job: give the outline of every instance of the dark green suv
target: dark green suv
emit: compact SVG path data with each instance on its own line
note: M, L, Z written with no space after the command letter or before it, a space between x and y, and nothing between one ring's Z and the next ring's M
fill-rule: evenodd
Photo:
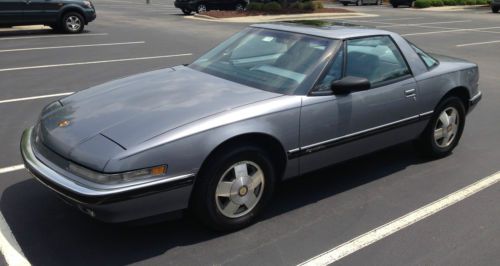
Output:
M498 13L498 12L500 8L500 0L492 0L491 3L491 8L493 13Z
M67 33L79 33L83 31L85 25L92 21L96 18L96 14L94 6L91 1L85 0L0 0L0 26L10 26L31 25L40 24L47 25L55 29L59 29Z

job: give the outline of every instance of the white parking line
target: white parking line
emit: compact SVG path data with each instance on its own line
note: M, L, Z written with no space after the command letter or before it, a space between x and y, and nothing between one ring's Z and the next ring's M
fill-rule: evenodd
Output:
M481 28L472 28L458 29L454 29L437 31L425 32L411 33L405 34L401 34L401 36L415 36L420 35L437 34L441 33L458 32L466 32L470 31L474 32L491 33L500 33L500 32L486 31L488 29L495 29L500 28L500 27L485 27Z
M107 33L87 33L83 34L64 34L46 35L32 36L12 37L0 37L0 41L9 40L14 40L29 39L48 38L52 38L65 37L63 38L72 37L78 37L97 36L104 36L109 34Z
M460 21L450 21L432 22L425 23L407 24L396 24L384 26L377 26L380 27L386 28L395 27L399 27L416 26L429 25L442 24L459 23L465 22L469 22L472 20L462 20Z
M9 68L0 69L0 72L24 70L34 69L51 68L69 66L87 65L92 64L96 64L109 63L118 62L135 61L146 60L177 57L187 56L191 56L193 54L191 53L187 53L185 54L166 55L160 56L142 57L134 58L118 59L108 60L96 61L80 62L60 64L44 65L23 67Z
M13 266L26 266L31 265L24 255L20 247L12 233L4 217L0 211L0 252L3 254L8 265Z
M22 101L39 99L46 98L54 97L65 96L73 94L73 92L65 92L67 93L62 93L46 95L34 96L21 98L17 98L4 100L0 100L0 104L4 103L8 103ZM0 173L2 173L2 172L3 167L1 170L0 168Z
M23 169L24 169L24 165L22 164L18 164L20 165L15 165L7 167L1 168L0 169L0 174L2 174L10 172L17 171Z
M8 49L4 50L0 50L0 53L9 52L29 51L34 50L44 50L55 49L74 48L87 47L108 46L131 45L134 44L143 44L146 42L144 41L139 41L135 42L129 42L113 43L109 43L89 44L79 45L61 46L41 47L28 48Z
M457 47L461 47L472 46L485 44L500 43L500 40L494 40L496 41L480 42L473 43L461 44L455 46Z
M299 264L300 266L307 265L327 265L335 262L357 251L374 243L399 231L442 210L471 196L495 184L500 181L500 172L498 172L446 196L425 206L370 231L321 254L306 261Z

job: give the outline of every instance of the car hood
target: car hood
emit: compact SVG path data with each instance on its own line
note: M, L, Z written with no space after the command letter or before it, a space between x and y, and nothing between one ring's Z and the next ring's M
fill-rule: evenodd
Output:
M77 93L61 100L45 108L40 118L40 133L44 143L52 150L67 158L86 165L91 165L95 168L105 168L98 162L82 162L82 158L90 157L92 154L82 154L83 151L91 153L105 164L110 157L119 152L173 129L206 117L248 104L276 97L281 95L253 88L229 81L182 66L149 72L109 82Z

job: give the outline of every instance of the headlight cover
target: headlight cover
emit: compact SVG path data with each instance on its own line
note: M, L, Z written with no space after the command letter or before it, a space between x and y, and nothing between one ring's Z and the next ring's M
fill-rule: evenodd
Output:
M160 177L166 174L167 170L167 166L163 165L131 171L119 173L109 174L102 173L96 172L76 164L70 163L68 167L68 170L76 175L92 182L108 185L113 185L120 184L152 178Z

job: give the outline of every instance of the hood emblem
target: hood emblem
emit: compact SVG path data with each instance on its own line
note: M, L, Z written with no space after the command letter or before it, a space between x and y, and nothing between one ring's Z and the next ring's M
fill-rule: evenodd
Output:
M58 127L62 127L62 128L66 127L70 125L70 121L68 120L63 120L59 122L58 123Z

